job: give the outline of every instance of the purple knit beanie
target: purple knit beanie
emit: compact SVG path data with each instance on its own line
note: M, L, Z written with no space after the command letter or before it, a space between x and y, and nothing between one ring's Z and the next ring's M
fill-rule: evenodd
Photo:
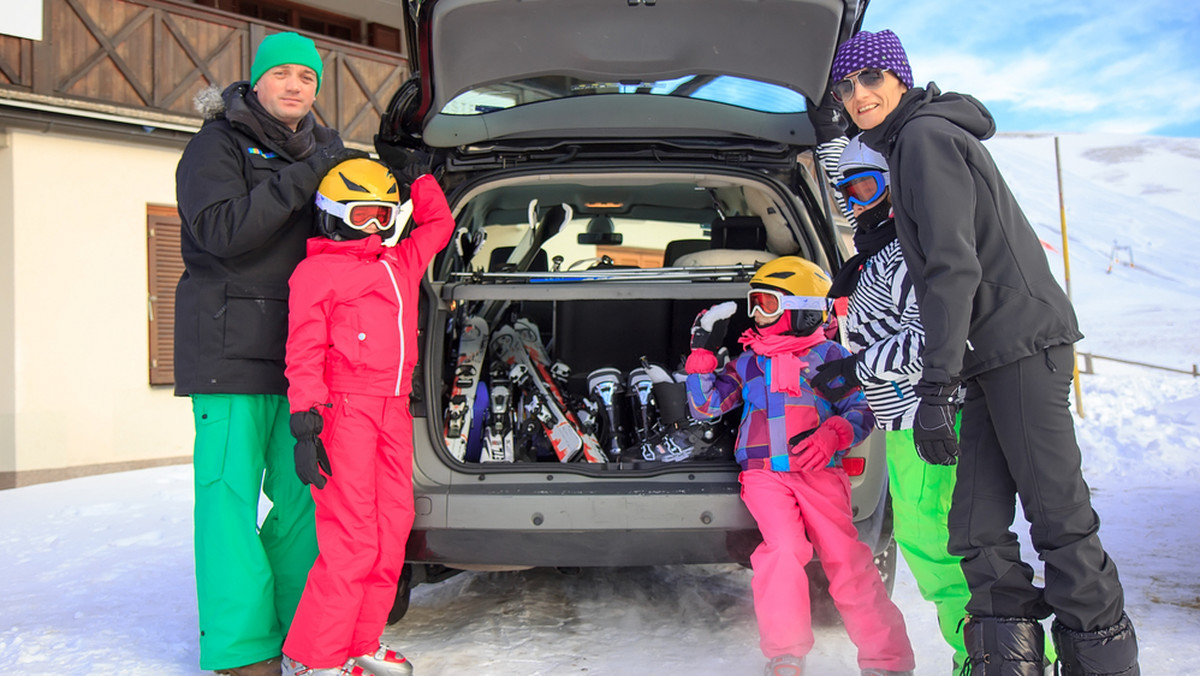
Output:
M842 44L835 55L832 66L832 82L838 82L849 74L865 68L877 68L890 71L909 88L913 87L913 80L910 66L904 49L896 35L888 29L875 33L860 31Z

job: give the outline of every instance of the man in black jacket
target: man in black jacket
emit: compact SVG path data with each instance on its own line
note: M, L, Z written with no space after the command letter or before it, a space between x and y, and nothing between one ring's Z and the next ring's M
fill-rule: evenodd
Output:
M1038 239L981 141L994 134L994 122L984 106L970 96L913 87L911 70L901 44L892 31L862 32L844 43L834 58L831 88L869 145L888 159L897 236L915 286L925 337L923 378L913 389L920 398L913 432L919 455L931 464L959 464L949 519L951 553L963 557L962 567L971 591L964 637L974 675L1042 676L1043 632L1040 620L1054 614L1053 634L1063 675L1139 675L1135 631L1124 611L1124 596L1115 565L1102 548L1068 405L1074 358L1072 344L1081 338L1073 308L1052 275ZM1031 524L1031 541L1045 563L1045 589L1033 586L1033 569L1021 559L1017 537L1011 532L1017 495ZM959 385L965 385L961 458L953 424Z
M191 397L195 421L195 555L202 668L239 676L274 676L280 673L280 649L317 551L312 496L295 474L284 368L289 276L305 254L306 239L314 234L313 195L324 174L347 154L336 131L317 124L311 112L324 68L313 41L293 33L278 33L264 39L256 53L250 80L235 83L217 95L215 88L196 98L207 120L185 149L176 173L184 271L176 292L175 343L175 394ZM274 506L258 527L259 488Z

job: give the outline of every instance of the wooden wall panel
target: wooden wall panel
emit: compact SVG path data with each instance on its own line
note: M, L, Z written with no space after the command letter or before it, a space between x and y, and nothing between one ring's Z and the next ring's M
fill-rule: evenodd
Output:
M47 29L45 41L36 42L0 35L0 100L8 90L60 99L67 108L73 101L106 104L134 117L168 114L199 119L191 101L199 90L212 85L222 87L247 77L253 44L279 27L247 20L190 3L165 0L46 0ZM410 74L406 58L394 53L313 35L327 66L315 109L319 122L338 129L346 141L370 145L384 108L395 90Z

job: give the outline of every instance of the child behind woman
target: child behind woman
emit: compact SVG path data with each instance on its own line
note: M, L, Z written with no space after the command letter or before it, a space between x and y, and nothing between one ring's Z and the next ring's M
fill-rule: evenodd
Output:
M745 351L719 371L715 351L721 345L733 304L727 302L700 313L692 329L692 352L687 360L689 405L698 420L715 417L743 405L735 452L741 468L742 499L757 523L764 540L751 556L754 602L762 651L769 659L766 676L799 676L804 673L804 659L814 645L806 567L815 550L830 581L830 593L859 652L858 661L863 676L911 676L915 660L900 611L888 597L869 548L859 541L852 517L850 482L840 462L847 451L867 437L874 421L861 390L832 403L813 391L809 381L820 364L850 355L846 349L824 337L830 279L816 264L790 255L762 265L749 284L748 311L756 324L738 339Z

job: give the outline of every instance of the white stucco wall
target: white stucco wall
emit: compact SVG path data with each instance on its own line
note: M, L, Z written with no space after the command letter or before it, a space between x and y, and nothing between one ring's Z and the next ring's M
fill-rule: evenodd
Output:
M14 272L13 235L14 231L12 179L13 173L11 139L6 131L0 129L0 472L12 472L15 468L15 398L14 317L14 301L13 278Z
M14 436L12 449L0 448L0 458L13 457L13 467L0 466L0 471L27 471L190 455L191 427L189 399L174 397L170 389L148 385L147 263L146 204L174 205L174 170L181 151L171 148L14 129L7 133L8 147L0 150L0 181L11 189L12 254L5 260L5 245L0 242L0 273L8 274L11 260L14 335L12 348ZM5 212L0 206L0 229L5 227ZM12 172L4 172L5 156L11 161ZM7 327L0 305L0 332ZM8 367L0 364L0 382Z

